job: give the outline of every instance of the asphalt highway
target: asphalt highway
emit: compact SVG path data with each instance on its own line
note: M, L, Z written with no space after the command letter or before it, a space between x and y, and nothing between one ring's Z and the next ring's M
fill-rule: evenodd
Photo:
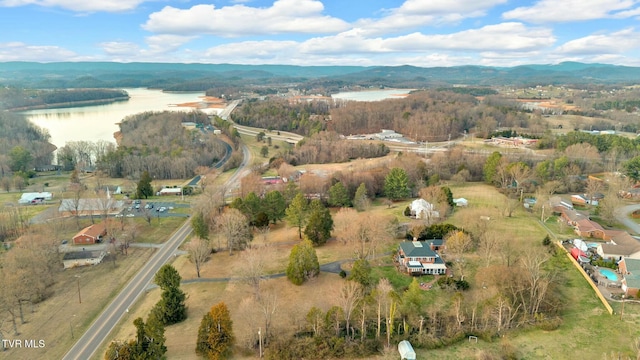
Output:
M127 311L135 302L152 280L159 268L167 262L174 254L179 246L191 232L190 219L188 219L150 259L98 317L93 323L78 340L74 346L67 353L63 359L68 360L76 359L79 360L86 360L91 358L97 349L99 349L111 331Z

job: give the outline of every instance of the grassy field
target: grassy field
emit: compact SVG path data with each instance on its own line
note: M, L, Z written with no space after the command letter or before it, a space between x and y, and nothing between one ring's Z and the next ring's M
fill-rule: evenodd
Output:
M151 256L153 250L131 248L128 256L119 256L115 263L108 261L97 266L71 269L56 274L57 281L53 288L53 296L31 308L30 306L25 307L25 324L21 324L18 318L18 327L19 335L15 337L12 331L4 333L7 338L45 340L45 347L40 349L14 349L4 352L0 352L0 359L61 359L66 352L90 324L97 315L107 306L111 299ZM78 282L80 286L80 300L78 294Z
M419 357L436 356L446 359L477 358L484 354L503 354L509 348L521 359L565 359L579 352L587 359L600 359L618 352L630 356L633 351L633 339L640 336L640 305L627 303L623 320L606 312L584 279L568 263L562 266L566 279L561 288L564 300L563 323L559 329L549 332L535 329L508 331L504 337L491 343L480 340L477 344L464 341L444 349L432 350L418 350ZM109 262L90 268L62 272L53 297L38 305L20 330L23 335L37 338L43 334L49 345L46 358L59 358L72 344L71 331L77 337L132 274L151 256L152 250L131 248L129 256L117 258L115 270ZM201 271L201 276L211 282L185 284L189 317L185 322L166 328L168 359L197 359L194 352L198 326L203 315L215 303L224 300L231 310L238 343L234 358L243 359L256 358L256 354L242 349L257 339L257 329L262 323L258 307L250 301L252 289L236 281L219 281L224 278L235 278L244 258L240 252L230 256L226 251L212 255ZM467 226L471 216L490 216L489 224L495 230L516 241L539 243L547 232L537 221L537 217L518 208L510 218L502 216L503 197L492 187L482 184L452 185L453 197L466 197L470 204L468 208L457 209L448 221L458 226ZM303 326L305 313L314 305L325 310L335 303L337 289L341 282L337 274L322 274L319 278L301 286L293 286L284 277L265 281L262 288L278 295L278 310L274 318L273 330L284 334ZM278 222L266 235L256 233L251 247L268 247L271 261L265 271L270 274L282 273L286 266L290 249L298 242L297 229ZM134 338L133 318L144 317L159 298L159 290L155 289L147 292L129 312L108 340ZM153 219L150 226L140 218L140 226L147 226L139 241L160 243L175 227L174 218ZM410 285L411 278L398 273L387 257L381 259L381 266L373 268L375 278L388 277L398 290ZM341 242L332 241L316 250L321 263L350 259L351 253ZM377 199L369 212L398 218L401 222L420 223L401 214L410 201L395 202L390 208ZM195 267L184 254L174 259L174 265L185 280L196 279ZM81 275L82 304L77 304L76 275ZM43 357L34 353L25 354L11 353L11 359ZM431 302L443 293L434 287L425 297ZM333 165L308 166L330 172L338 167ZM549 221L550 228L568 236L571 230L557 228ZM467 271L471 280L478 267L470 265ZM365 162L355 161L341 166L366 166ZM213 236L212 243L224 246L224 240ZM94 358L102 358L106 345ZM424 277L419 280L424 283L431 279ZM615 310L619 310L619 304L613 304ZM384 157L375 161L389 161Z
M624 320L608 314L584 279L567 260L561 266L566 278L560 289L566 302L562 314L564 321L558 330L548 332L536 329L514 330L493 342L471 343L464 341L444 349L432 350L418 350L419 357L435 356L446 359L477 358L484 355L512 353L523 359L567 359L578 353L586 359L602 359L613 354L631 355L633 351L632 339L640 336L639 326L640 305L626 304ZM239 342L234 357L239 359L256 358L256 354L242 350L242 343L255 341L259 313L248 317L246 303L252 292L247 286L233 281L186 284L182 287L188 295L189 318L184 322L167 328L168 357L172 359L197 359L193 350L200 320L209 307L222 300L230 307ZM459 226L465 226L465 212L481 213L491 217L490 223L493 228L517 241L539 242L547 233L533 215L518 209L511 218L502 217L500 209L502 202L501 195L493 188L480 183L452 187L454 197L464 197L470 200L469 209L457 209L449 221ZM264 286L278 294L279 309L273 326L284 333L302 324L305 312L313 305L326 309L334 300L332 294L340 282L335 274L324 274L310 283L296 288L283 278L266 281ZM280 223L265 236L257 235L253 246L268 245L275 250L270 273L282 272L290 249L297 241L297 230ZM243 257L222 252L213 255L202 270L202 277L213 278L232 277ZM133 319L138 316L144 317L159 297L158 290L151 290L120 326L113 338L118 339L132 338L134 333ZM397 272L388 261L382 266L374 267L375 278L388 277L397 289L407 288L412 279ZM316 249L321 263L337 260L344 257L344 246L337 241ZM195 268L184 255L173 262L185 280L195 278ZM404 201L389 208L382 204L373 207L371 211L403 218ZM425 297L430 302L443 295L435 286ZM469 274L477 272L477 267L471 266L466 270ZM614 303L614 309L620 308Z

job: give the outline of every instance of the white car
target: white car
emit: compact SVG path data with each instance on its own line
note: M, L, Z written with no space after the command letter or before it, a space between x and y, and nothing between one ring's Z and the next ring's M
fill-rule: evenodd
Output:
M135 217L135 214L131 213L130 213L125 216L127 217Z

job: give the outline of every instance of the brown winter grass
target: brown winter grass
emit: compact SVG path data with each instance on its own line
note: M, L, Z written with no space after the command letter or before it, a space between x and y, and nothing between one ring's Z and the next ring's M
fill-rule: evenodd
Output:
M65 270L56 275L56 283L52 289L53 295L49 298L33 307L25 306L25 324L21 324L18 318L18 336L14 336L10 324L4 322L5 337L11 339L32 339L45 341L45 347L41 349L12 349L0 354L1 359L61 359L71 346L83 333L97 315L106 307L113 297L151 256L153 250L132 248L127 256L119 256L116 261L115 268L111 260L97 266ZM79 303L77 281L76 275L80 276L80 292L82 303Z

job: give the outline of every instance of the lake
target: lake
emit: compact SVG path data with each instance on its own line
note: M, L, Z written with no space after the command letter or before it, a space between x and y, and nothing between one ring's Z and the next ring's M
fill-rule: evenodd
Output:
M371 90L348 92L342 92L330 95L334 99L338 99L358 101L379 101L387 99L395 98L399 98L406 97L409 93L416 89L384 89L382 90Z
M166 93L159 90L154 90L139 88L133 89L124 89L130 96L129 100L107 104L67 108L33 110L21 112L29 120L40 127L48 130L51 136L50 142L60 148L70 141L77 141L81 140L90 141L104 140L111 142L115 142L113 134L119 130L118 123L130 115L148 111L162 111L166 110L179 111L192 111L190 107L178 107L174 105L192 102L200 102L204 92L177 93Z

